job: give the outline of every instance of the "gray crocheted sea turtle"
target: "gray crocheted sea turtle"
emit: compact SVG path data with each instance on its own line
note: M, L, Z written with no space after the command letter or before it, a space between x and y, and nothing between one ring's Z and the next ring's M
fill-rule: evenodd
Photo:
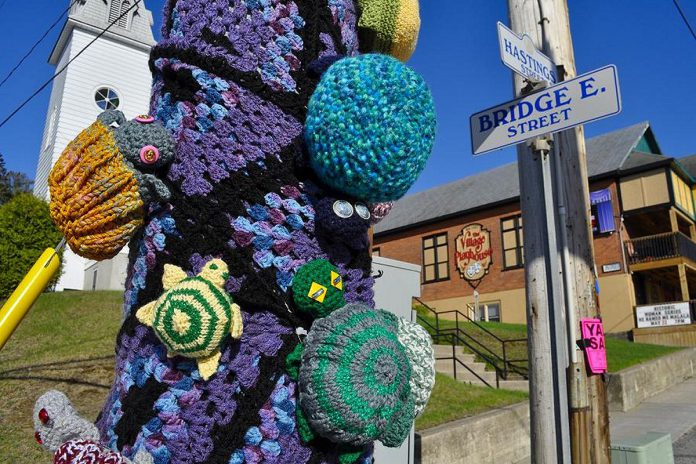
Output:
M134 172L138 181L141 195L146 202L165 202L170 199L171 193L164 183L155 175L173 161L175 154L174 144L171 136L162 124L149 115L141 115L132 120L128 121L120 110L108 110L98 115L98 120L108 127L112 128L117 145L127 164Z

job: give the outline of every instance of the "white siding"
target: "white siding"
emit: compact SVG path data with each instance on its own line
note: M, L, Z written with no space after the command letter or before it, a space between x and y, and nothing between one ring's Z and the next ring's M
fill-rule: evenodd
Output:
M94 43L72 63L64 73L54 80L48 108L35 181L34 193L37 197L48 199L49 195L47 184L49 171L69 142L93 122L101 111L94 101L95 90L103 86L110 87L118 92L120 99L119 109L130 119L140 114L148 113L151 84L151 74L148 67L149 51L132 45L128 40L113 36L109 37L104 36ZM64 256L64 272L57 286L57 290L91 288L91 280L85 282L85 268L89 262L66 249ZM57 65L57 71L74 57L95 38L97 33L77 25L68 40ZM103 0L87 0L86 4L76 12L82 21L89 17L99 21L89 23L104 28L108 13ZM133 17L131 34L147 32L151 38L151 15L141 3L137 16ZM123 266L109 266L104 269L119 269L110 281L122 281ZM52 130L49 130L52 109L56 107L55 120ZM125 249L118 259L122 265Z
M51 95L48 106L39 159L34 186L34 195L45 200L49 200L49 195L47 183L49 172L54 162L55 140L62 106L63 96L66 79L66 71L53 80ZM56 72L64 67L71 57L69 52L72 41L70 41L59 61ZM52 112L55 107L55 117L52 130L48 131L51 125Z

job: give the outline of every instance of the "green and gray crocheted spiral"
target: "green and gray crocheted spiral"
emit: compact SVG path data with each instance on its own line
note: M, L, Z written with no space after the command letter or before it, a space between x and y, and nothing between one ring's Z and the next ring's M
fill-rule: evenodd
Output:
M398 323L380 312L361 304L349 304L326 317L315 321L305 341L299 377L300 403L313 430L320 435L336 443L356 445L363 445L379 439L389 446L397 446L407 437L415 416L415 406L410 388L411 368L407 353L398 338Z

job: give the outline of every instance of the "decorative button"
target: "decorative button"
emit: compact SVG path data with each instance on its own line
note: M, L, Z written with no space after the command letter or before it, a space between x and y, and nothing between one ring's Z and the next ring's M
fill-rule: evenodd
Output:
M157 147L150 145L148 145L141 148L140 153L140 158L143 163L150 165L155 164L158 160L160 156L160 153Z
M355 209L357 213L361 218L365 220L369 220L371 216L371 214L368 207L362 203L358 203L355 205Z
M35 437L36 441L40 444L43 444L43 442L39 432L37 430L35 433Z
M40 420L43 424L47 424L48 423L50 419L49 415L45 409L43 408L39 411L38 416Z
M342 218L346 219L351 217L354 213L353 206L349 202L342 200L338 200L333 203L333 210L336 215Z
M140 115L135 118L137 122L145 124L149 124L155 121L155 118L149 115Z

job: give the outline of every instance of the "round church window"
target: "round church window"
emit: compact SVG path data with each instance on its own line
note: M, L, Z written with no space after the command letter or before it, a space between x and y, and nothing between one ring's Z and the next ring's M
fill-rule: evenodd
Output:
M98 89L95 93L95 101L98 107L103 110L113 110L118 109L120 103L120 99L116 91L107 87L103 87Z

